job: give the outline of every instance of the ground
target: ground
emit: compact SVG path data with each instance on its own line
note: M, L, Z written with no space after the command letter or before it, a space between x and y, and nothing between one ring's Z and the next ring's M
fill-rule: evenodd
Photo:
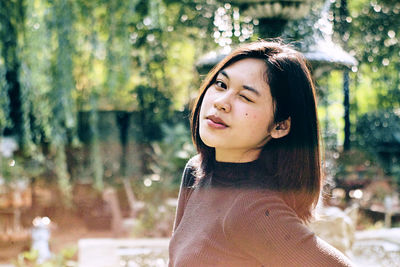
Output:
M113 234L111 230L103 229L88 229L83 220L76 214L69 213L68 216L61 218L55 218L52 226L51 235L50 248L51 252L56 253L60 252L63 248L77 247L79 238L104 238L113 237ZM29 241L19 244L0 244L0 264L10 264L17 256L20 252L29 248Z

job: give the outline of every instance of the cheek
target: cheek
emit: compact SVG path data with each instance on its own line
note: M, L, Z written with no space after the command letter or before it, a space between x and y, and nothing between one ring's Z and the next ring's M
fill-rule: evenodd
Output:
M262 115L260 115L259 112L255 111L246 111L242 113L244 115L243 118L244 119L249 122L254 121L258 121L256 120L262 119L260 118L264 116Z
M207 95L205 95L201 104L200 109L200 114L204 114L205 110L206 111L208 104L209 101L208 100Z
M257 131L261 130L264 131L268 131L271 120L268 113L262 112L256 110L254 111L247 111L243 113L243 119L246 125L251 128L254 129L258 129L254 131Z
M206 93L203 98L201 106L201 111L205 109L210 106L210 105L212 102L212 94L211 94L207 92Z
M255 114L249 115L248 111L247 113L246 111L245 116L246 119L257 120L257 117L259 117Z

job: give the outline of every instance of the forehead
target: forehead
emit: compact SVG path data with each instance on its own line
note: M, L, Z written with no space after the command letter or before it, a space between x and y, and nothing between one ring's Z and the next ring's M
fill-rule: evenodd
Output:
M266 78L266 65L264 61L260 59L254 58L246 58L238 61L232 64L221 70L222 71L228 74L230 79L236 79L244 81L242 82L248 81L252 81L254 83L260 82L265 83L267 79Z

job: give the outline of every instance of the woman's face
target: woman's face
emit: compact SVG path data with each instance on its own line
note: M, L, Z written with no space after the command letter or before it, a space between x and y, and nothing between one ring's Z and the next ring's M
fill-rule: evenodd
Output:
M207 146L215 148L217 161L238 162L246 162L256 160L262 148L268 141L271 138L270 131L273 125L273 103L268 84L266 82L266 65L261 59L247 58L238 61L220 71L217 75L215 83L208 88L204 96L201 106L199 122L199 131L201 139Z

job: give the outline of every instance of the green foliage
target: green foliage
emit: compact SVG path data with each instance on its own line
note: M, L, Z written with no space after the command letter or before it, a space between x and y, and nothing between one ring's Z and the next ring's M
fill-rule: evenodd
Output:
M150 202L146 202L146 208L139 212L138 218L132 230L132 235L137 238L150 237L169 237L174 218L175 210L176 208L163 203L152 201L148 201Z
M375 150L379 145L392 144L400 142L400 114L397 113L391 110L381 110L374 112L370 112L360 117L357 124L357 132L359 136L359 144L362 145L368 146Z
M400 184L400 174L399 170L400 154L400 115L398 111L390 110L378 110L380 111L370 112L360 117L357 123L357 139L359 147L360 147L369 152L377 158L388 175L392 175L396 177L398 183Z
M72 187L69 181L70 181L70 175L67 169L67 165L65 148L64 146L60 146L56 148L56 149L54 161L54 170L58 178L58 183L61 190L61 191L65 197L65 201L67 205L72 199L71 191Z
M150 87L142 85L140 85L135 88L135 92L137 96L139 115L138 122L139 120L140 130L137 136L137 139L139 142L148 143L162 139L161 123L167 121L171 116L171 102L169 98L161 91L154 87Z
M165 136L162 142L157 142L153 144L153 149L155 154L155 158L154 162L156 163L151 166L152 171L164 179L164 186L171 186L175 187L180 184L182 172L185 165L190 158L195 155L196 152L192 144L190 132L187 126L181 122L176 124L171 126L172 125L162 124L162 129Z
M180 145L186 146L185 151L191 154L190 141L178 138L187 134L180 125L164 127L163 123L172 122L173 110L182 110L198 88L199 78L194 69L196 59L207 51L215 49L218 45L236 44L250 37L256 27L256 20L236 16L234 7L215 0L129 0L125 1L49 0L13 0L0 2L0 134L16 134L20 140L20 146L27 157L47 158L51 163L45 165L58 175L60 185L68 195L70 177L66 154L67 147L78 145L77 130L77 111L90 111L90 156L91 168L89 172L98 188L103 188L103 171L99 146L100 138L96 124L98 110L117 110L136 113L139 126L134 133L136 141L150 145L158 142L152 148L156 158L161 160L166 177L175 177L178 168L182 166L184 159L174 156L181 153ZM393 0L359 0L353 1L337 0L333 2L329 18L334 24L336 42L340 42L360 63L357 73L351 73L351 119L354 125L358 117L371 110L400 108L400 96L399 55L400 4ZM341 131L344 125L338 115L342 113L341 73L332 72L329 77L322 77L320 81L320 116L330 148L337 149L342 140ZM310 15L303 20L289 22L289 29L283 37L305 43L312 41L315 24L317 23L321 5L314 4ZM222 14L228 15L231 25L239 25L239 36L233 30L229 40L229 31L213 20ZM176 140L159 142L170 135L177 135ZM248 37L243 35L244 29L248 30Z
M22 100L24 104L24 119L27 123L23 124L28 128L26 132L30 134L25 136L24 143L28 144L31 153L36 152L32 144L37 144L43 141L48 142L52 140L52 127L50 123L52 115L52 104L49 98L49 93L51 89L51 79L49 74L51 71L50 65L51 47L49 43L45 41L49 33L49 29L46 24L46 19L45 12L41 11L44 6L42 2L38 1L35 5L33 1L28 1L26 9L32 12L26 12L26 22L24 32L24 38L19 53L21 64L21 68L19 74L19 79L22 91L23 91Z
M305 49L314 43L315 37L322 38L321 32L317 31L316 30L318 20L320 17L322 6L322 1L316 1L316 3L312 5L309 15L301 19L297 20L293 20L289 21L283 32L281 37L300 49Z
M6 73L5 85L2 84L2 94L8 94L9 102L1 106L1 114L6 114L9 109L10 121L6 126L7 134L13 134L18 138L23 156L27 162L43 158L41 144L51 144L50 156L54 155L55 161L55 172L60 179L60 184L64 186L63 190L67 193L69 176L66 166L65 157L65 145L70 144L70 140L74 140L75 116L73 109L74 105L70 93L75 84L72 78L71 47L70 36L72 20L66 1L53 1L49 4L45 1L28 1L25 5L24 1L17 1L18 5L7 6L7 9L2 9L3 12L10 11L7 15L8 21L2 21L9 27L1 28L2 54L7 64L4 65ZM35 172L27 175L34 176Z
M331 2L331 7L327 18L333 25L333 41L343 47L348 53L356 58L359 64L350 75L350 118L352 126L351 131L356 135L356 129L355 125L359 117L372 110L400 108L400 76L398 75L400 54L399 38L400 34L400 2L393 0L380 0L376 1L366 0L351 1L347 0L335 0ZM317 80L320 107L319 112L324 132L328 146L339 145L343 142L343 134L344 122L342 118L344 114L343 103L343 77L338 71L329 71ZM313 42L315 36L322 37L320 32L314 30L319 27L318 20L320 16L322 1L312 6L310 15L303 19L296 21L290 21L283 37L291 41L297 41L296 46L304 47ZM354 137L350 140L354 141Z
M354 102L353 108L368 102L369 106L368 109L392 109L400 107L400 79L398 72L400 65L400 3L395 0L382 0L374 1L366 0L348 1L348 15L343 16L343 1L338 1L333 5L332 14L335 22L334 27L336 40L346 44L348 51L355 56L360 63L356 78L357 85L351 89L359 96ZM365 96L364 90L367 86L373 89L376 102L371 104L371 98Z
M17 257L13 264L17 267L74 267L78 266L77 262L72 260L75 256L77 251L77 247L68 247L70 248L65 248L59 253L55 255L50 259L42 263L36 263L39 255L37 250L32 250L20 253Z
M22 177L23 177L23 173L24 169L22 164L20 164L20 160L16 161L15 159L2 159L1 162L2 177L8 182L12 181L16 181Z
M346 18L349 25L348 32L345 36L341 36L342 41L348 39L349 45L361 62L374 65L378 67L388 66L392 63L398 62L400 48L398 44L400 35L400 3L395 0L384 0L374 1L360 0L358 1L349 1L349 14L352 19ZM334 6L340 9L340 4ZM340 21L339 17L336 21Z
M7 110L2 111L3 114L8 113L10 119L9 122L9 127L14 128L9 133L17 136L20 145L22 146L26 143L24 140L27 135L27 123L24 111L26 112L26 108L21 99L23 88L21 88L19 84L18 75L21 64L18 55L18 51L20 47L18 40L23 37L23 26L25 22L25 16L24 12L23 1L2 1L0 5L0 24L1 58L0 63L1 69L4 69L4 75L6 84L2 86L2 89L7 89L6 93L8 96L8 107L3 104L0 108L7 108ZM5 128L5 132L10 129Z
M129 110L138 110L136 94L131 89L141 85L157 88L164 93L173 92L170 96L176 108L181 108L187 100L187 92L196 88L192 81L196 78L193 68L195 57L205 52L205 47L209 47L214 43L203 40L212 24L210 19L205 20L202 13L197 11L195 7L200 4L192 1L165 1L157 0L147 1L132 0L128 1L99 2L94 4L83 1L77 1L77 29L81 34L77 36L77 42L75 66L77 82L77 89L74 93L79 104L83 109L87 109L89 96L94 93L98 98L100 109ZM201 9L210 9L210 5L204 3ZM177 72L185 75L176 76Z
M45 157L53 162L46 165L57 175L64 193L69 194L70 187L69 182L70 176L66 160L66 148L80 144L77 135L77 110L91 110L90 128L92 136L90 151L92 174L96 187L102 188L103 178L99 148L98 131L95 126L97 110L112 110L139 111L141 126L138 137L141 142L149 143L162 138L161 123L165 121L174 109L181 109L189 100L192 91L197 89L197 75L193 70L196 57L216 44L204 38L213 30L212 17L217 6L216 1L170 1L154 0L104 1L38 0L32 1L14 0L1 3L0 50L0 134L17 135L22 150L26 157Z
M33 157L15 156L11 158L2 158L0 162L0 169L2 173L2 178L4 178L7 183L17 183L23 181L29 182L29 177L36 177L40 175L45 169L45 165L44 158L39 156Z
M9 100L7 94L8 89L6 80L5 79L5 71L1 64L0 65L0 136L2 136L3 132L6 127L9 127L10 120L8 119L9 115Z
M326 75L322 75L317 83L319 99L318 104L318 114L325 144L327 149L338 149L343 141L343 133L338 129L343 129L344 125L342 118L344 113L343 105L342 76L343 78L342 71L333 71Z
M98 190L102 190L104 187L103 176L104 168L102 164L102 160L100 150L100 145L98 125L98 112L96 108L96 102L94 99L92 102L92 109L89 113L89 122L90 140L89 144L90 148L90 158L91 174L94 179L94 187Z
M49 98L53 101L52 106L52 141L61 146L68 143L68 138L75 138L74 133L76 126L75 104L72 98L72 91L75 87L75 83L73 75L73 71L74 65L72 59L74 53L73 32L74 14L72 13L74 9L73 1L67 0L60 0L56 1L52 1L52 6L49 12L50 15L49 20L50 28L52 31L52 39L55 40L54 51L51 61L52 81L52 89Z
M365 151L365 149L352 149L349 151L345 151L336 154L336 158L334 169L334 175L337 180L342 180L346 179L348 182L356 180L375 180L383 178L383 173L382 168L380 168L376 158L371 154Z
M173 223L175 207L165 201L169 198L176 198L176 190L180 183L183 169L188 159L195 155L195 150L191 142L189 129L187 125L180 121L174 125L162 124L161 127L165 137L160 141L151 143L154 152L152 162L149 167L153 174L144 176L142 180L137 181L134 187L136 197L146 204L146 208L139 211L138 219L133 229L133 235L137 237L147 237L156 235L161 236L169 236L171 227Z

